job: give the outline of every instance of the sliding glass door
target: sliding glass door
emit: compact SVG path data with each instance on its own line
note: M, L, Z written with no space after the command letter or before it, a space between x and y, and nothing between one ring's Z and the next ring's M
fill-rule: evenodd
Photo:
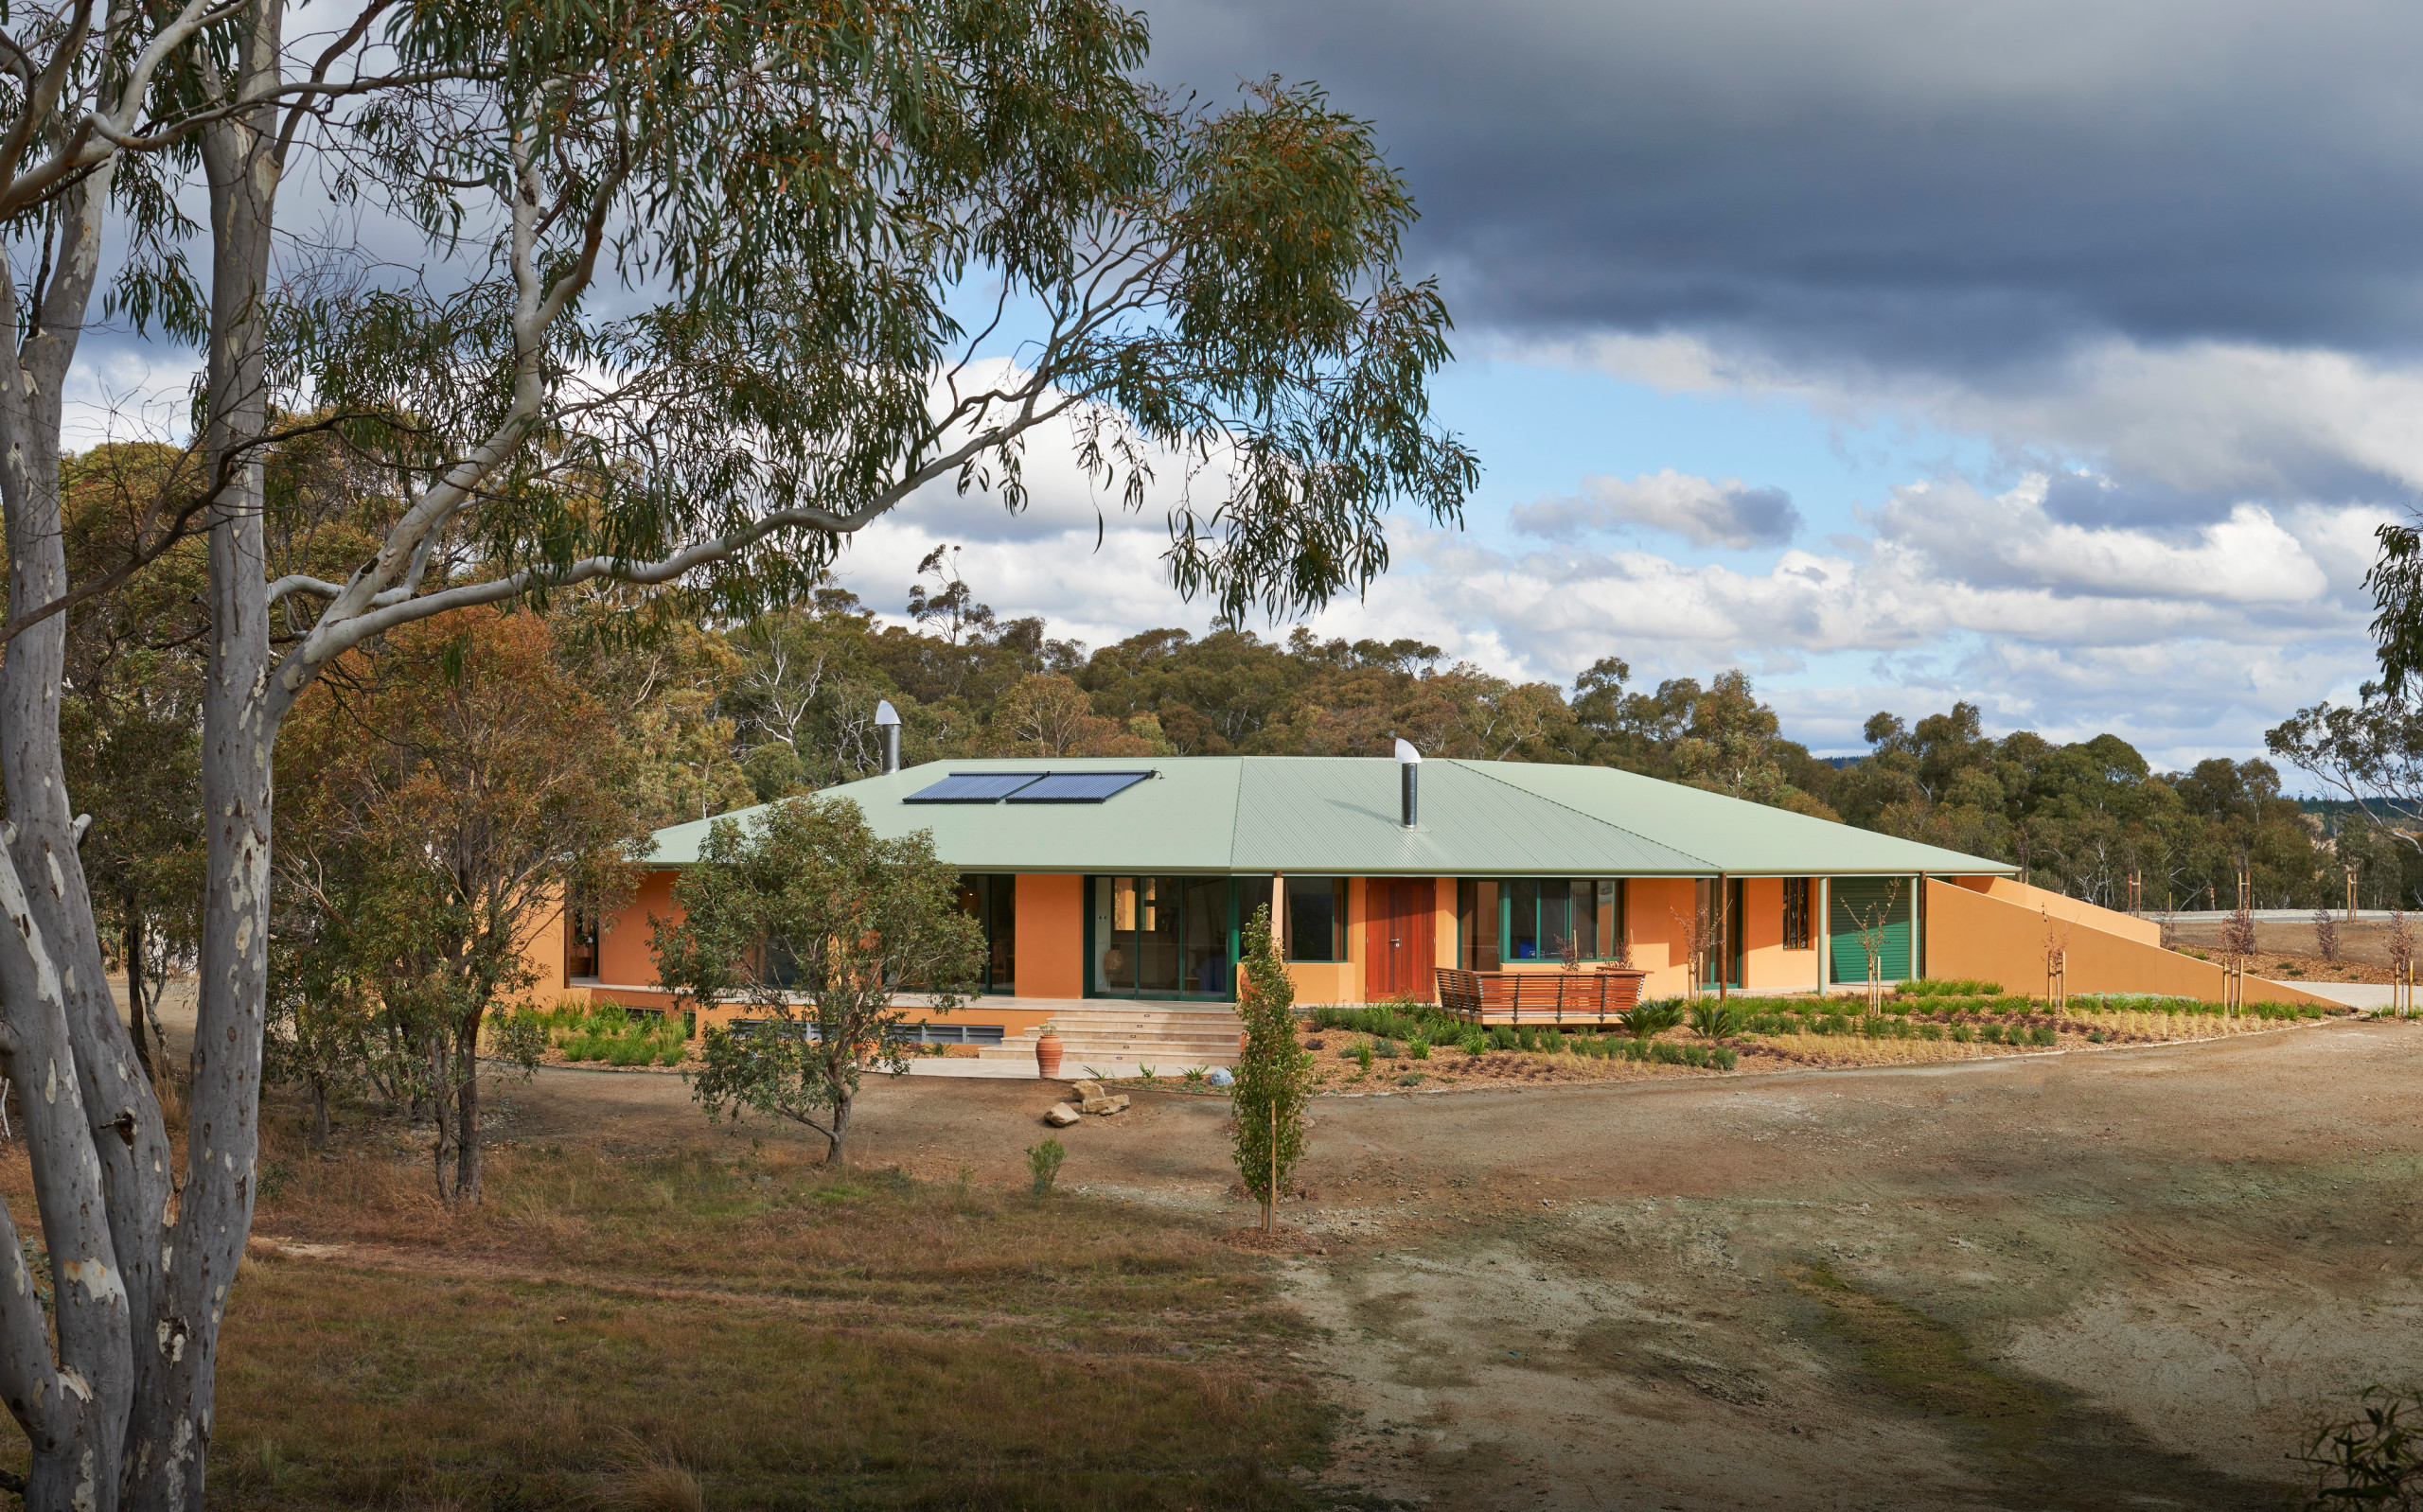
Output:
M1225 1001L1232 998L1237 924L1234 883L1229 877L1098 876L1088 879L1088 995L1192 997Z

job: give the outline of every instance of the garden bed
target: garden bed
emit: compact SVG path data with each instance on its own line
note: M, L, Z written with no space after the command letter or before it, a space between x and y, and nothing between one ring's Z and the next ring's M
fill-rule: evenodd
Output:
M572 1007L513 1015L508 1033L543 1035L545 1047L538 1059L541 1064L598 1069L677 1071L689 1053L681 1018L632 1011L612 1003L588 1008Z
M2074 997L2057 1011L2045 1000L2002 993L1996 983L1919 981L1901 985L1870 1012L1865 1000L1846 998L1672 999L1640 1005L1638 1032L1566 1033L1549 1026L1476 1029L1421 1003L1315 1008L1299 1029L1298 1043L1311 1058L1316 1092L1374 1094L1719 1075L1795 1065L1855 1066L1990 1058L2080 1048L2204 1040L2278 1028L2326 1013L2312 1007L2260 1002L2225 1014L2218 1005L2150 996ZM1142 1085L1220 1096L1200 1080L1163 1075Z

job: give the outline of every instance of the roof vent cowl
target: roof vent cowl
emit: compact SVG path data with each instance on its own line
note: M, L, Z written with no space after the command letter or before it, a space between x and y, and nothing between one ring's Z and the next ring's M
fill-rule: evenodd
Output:
M901 769L901 721L897 712L888 700L879 700L875 720L881 743L881 772L887 775L896 773Z
M1407 741L1398 737L1394 744L1394 756L1400 765L1402 800L1400 824L1409 830L1417 827L1419 807L1419 772L1422 757L1416 748Z

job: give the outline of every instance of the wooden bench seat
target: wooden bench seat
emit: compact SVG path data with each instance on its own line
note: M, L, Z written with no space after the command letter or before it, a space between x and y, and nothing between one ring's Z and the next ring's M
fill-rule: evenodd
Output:
M1481 973L1444 968L1436 969L1439 1001L1447 1012L1465 1021L1484 1026L1526 1024L1606 1024L1616 1022L1639 1002L1645 970L1621 966L1602 966L1590 971L1494 972Z

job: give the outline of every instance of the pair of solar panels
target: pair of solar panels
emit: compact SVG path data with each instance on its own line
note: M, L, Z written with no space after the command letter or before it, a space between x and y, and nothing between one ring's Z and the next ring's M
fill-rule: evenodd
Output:
M956 773L902 800L908 803L964 804L1017 803L1101 803L1156 774L1149 770L1130 771Z

